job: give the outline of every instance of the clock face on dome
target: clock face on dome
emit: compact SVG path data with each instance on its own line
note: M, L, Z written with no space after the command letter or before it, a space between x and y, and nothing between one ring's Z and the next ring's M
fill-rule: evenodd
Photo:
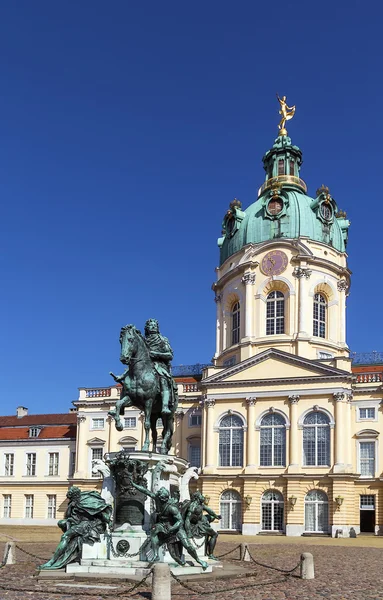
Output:
M285 271L287 267L288 263L288 258L286 254L281 251L275 250L267 253L262 260L260 268L263 273L270 276L274 275L278 275Z

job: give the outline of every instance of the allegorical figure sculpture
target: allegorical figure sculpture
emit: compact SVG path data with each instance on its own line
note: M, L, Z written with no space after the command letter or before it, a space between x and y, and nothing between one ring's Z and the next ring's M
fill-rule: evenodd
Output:
M172 557L178 564L184 565L186 560L182 560L180 551L175 551L178 545L186 549L198 564L205 570L208 565L205 561L200 560L194 547L185 530L184 521L179 508L177 499L172 498L166 489L162 487L155 493L132 482L132 485L138 490L152 498L155 502L156 509L155 522L150 532L150 538L152 547L154 554L153 561L159 560L159 547L166 544Z
M122 384L121 398L116 403L116 407L108 412L114 419L118 431L123 431L123 425L120 417L124 412L125 408L133 405L144 411L144 420L145 438L142 450L148 452L150 443L149 434L151 429L152 435L153 451L156 451L157 431L156 425L157 419L161 418L163 423L161 454L168 454L171 447L174 424L174 415L178 405L177 387L171 375L170 364L173 354L169 341L160 334L158 323L155 319L150 319L146 322L145 329L146 337L143 337L140 331L132 325L128 325L122 328L120 335L121 350L120 361L127 366L124 372L118 376L111 374L115 381Z
M96 542L100 542L100 535L104 533L111 518L112 512L112 507L106 503L97 491L82 492L78 487L72 486L67 493L68 505L64 518L57 523L64 533L51 559L46 563L40 567L40 569L49 570L59 569L78 558L81 554L82 546L85 543L93 545Z
M278 127L280 131L280 135L287 135L287 130L286 132L285 125L286 121L292 119L295 113L295 109L296 109L295 105L289 108L286 103L286 96L284 96L281 99L277 93L277 98L280 104L280 109L279 113L282 117Z
M210 523L216 519L221 519L221 516L217 514L207 506L205 504L205 499L201 492L197 491L191 495L190 501L184 504L182 508L184 513L185 525L185 531L189 538L196 538L205 537L205 554L212 559L217 560L214 554L214 550L218 536L218 532L213 529Z

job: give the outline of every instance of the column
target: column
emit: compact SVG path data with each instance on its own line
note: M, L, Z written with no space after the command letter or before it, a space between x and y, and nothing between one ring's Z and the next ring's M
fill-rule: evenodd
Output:
M254 335L253 328L254 313L253 306L253 286L255 282L256 277L254 273L248 272L243 275L241 281L245 286L245 337L249 338Z
M175 428L173 440L172 444L174 449L174 454L186 459L189 460L189 457L187 455L187 447L185 450L183 447L184 437L183 439L182 424L185 413L183 409L178 409L175 414Z
M312 314L309 309L308 302L307 281L310 277L312 272L310 269L306 268L299 267L295 267L293 272L293 276L299 280L299 295L298 300L299 304L298 309L298 331L300 336L308 336L310 329L310 325L307 318L308 314Z
M347 471L352 472L352 401L353 396L351 392L350 394L347 394L346 409L346 414L347 430L346 436L347 434L346 447L345 465Z
M221 302L222 298L221 294L216 293L215 297L216 307L216 348L215 357L218 357L221 352L222 352L221 333Z
M215 449L214 418L214 413L215 399L209 398L211 399L205 399L204 402L206 421L206 433L205 437L206 453L206 464L204 468L204 473L212 472L216 465L215 454Z
M338 392L333 394L335 402L335 456L334 473L339 472L344 472L345 469L344 460L345 445L344 432L346 425L347 425L344 418L344 411L346 396L343 392Z
M346 344L346 297L348 286L346 280L339 280L337 284L337 288L339 292L339 342L342 344Z
M77 417L77 424L76 457L76 468L75 477L84 477L86 473L87 455L87 447L83 449L84 441L83 429L86 426L82 424L86 422L86 416L78 414Z
M292 394L288 398L290 406L290 424L289 447L289 472L298 470L300 465L299 456L299 441L298 418L298 403L300 396L296 394Z
M246 470L253 470L257 467L256 454L256 449L255 422L255 413L256 397L246 397L247 409L247 420L248 424L247 433L247 459Z

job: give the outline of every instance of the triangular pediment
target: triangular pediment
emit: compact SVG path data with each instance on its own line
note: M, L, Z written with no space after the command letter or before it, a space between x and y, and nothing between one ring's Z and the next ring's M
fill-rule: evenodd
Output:
M317 361L304 358L276 349L268 349L235 365L229 367L209 376L201 382L202 386L209 385L250 381L276 381L298 379L326 379L339 380L347 378L351 378L351 373Z

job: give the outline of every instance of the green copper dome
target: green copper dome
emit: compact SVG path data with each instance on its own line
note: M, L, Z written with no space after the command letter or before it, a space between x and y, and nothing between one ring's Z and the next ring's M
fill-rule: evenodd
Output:
M306 237L326 244L344 253L346 247L349 223L344 212L339 210L327 187L323 186L317 190L315 200L306 194L307 189L303 180L298 177L302 160L302 154L299 148L291 143L289 136L278 136L271 150L267 152L263 158L264 167L266 172L266 179L259 191L258 199L244 211L241 210L241 203L237 200L233 201L224 218L222 236L218 241L220 249L220 264L247 244L263 242L279 238L290 239Z

